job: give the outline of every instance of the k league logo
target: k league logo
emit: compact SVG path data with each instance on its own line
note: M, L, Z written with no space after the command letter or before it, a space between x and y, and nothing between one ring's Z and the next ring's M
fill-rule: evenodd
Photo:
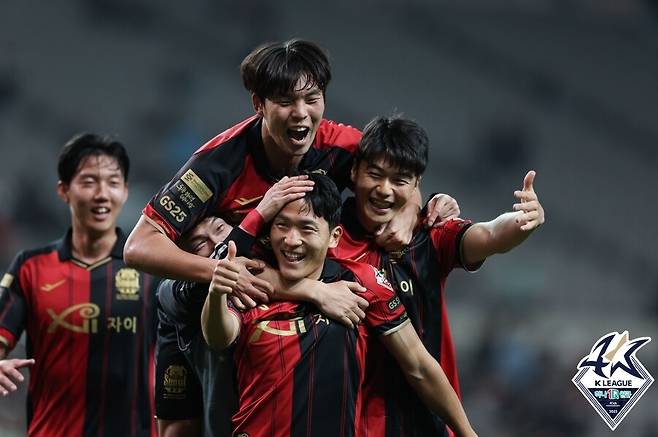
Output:
M654 380L636 356L637 351L652 340L649 336L629 340L628 330L622 333L612 332L601 337L593 346L590 353L582 359L578 366L578 371L572 381L606 423L613 431L625 417L646 391Z

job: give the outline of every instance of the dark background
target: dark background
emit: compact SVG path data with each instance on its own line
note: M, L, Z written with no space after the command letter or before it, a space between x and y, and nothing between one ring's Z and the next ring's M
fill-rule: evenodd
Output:
M422 183L424 194L442 190L458 199L464 217L484 221L510 209L527 169L537 170L535 187L546 210L547 223L520 248L489 260L477 275L455 272L447 284L449 311L456 343L466 410L481 436L597 436L613 434L571 383L577 364L602 334L629 329L631 338L650 336L655 339L637 354L652 375L658 376L658 268L655 191L658 184L658 2L646 0L385 0L313 2L91 0L47 2L9 0L0 5L0 261L5 267L20 249L41 245L62 235L69 223L69 212L55 195L57 154L68 137L81 130L113 134L127 146L133 162L129 197L120 224L129 231L149 198L203 141L252 114L249 97L239 80L238 63L256 44L298 36L317 41L330 52L335 77L327 92L326 117L361 128L373 116L398 110L419 121L431 134L431 162ZM652 387L616 430L619 436L658 436L656 387ZM0 401L0 435L21 435L24 425L24 393Z

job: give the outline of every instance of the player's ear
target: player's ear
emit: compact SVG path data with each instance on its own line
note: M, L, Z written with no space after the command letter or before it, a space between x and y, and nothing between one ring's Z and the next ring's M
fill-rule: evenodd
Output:
M337 226L330 230L330 237L329 248L333 248L337 247L338 244L342 235L343 231L341 226Z
M421 176L417 176L415 182L415 187L418 187L421 181L422 177L422 174Z
M264 102L255 94L252 94L252 105L254 109L254 110L258 115L262 117L263 115L263 106Z
M61 200L68 204L69 202L68 192L69 186L60 180L57 183L56 191Z
M356 179L358 170L359 163L355 160L350 171L350 178L352 183L355 184Z

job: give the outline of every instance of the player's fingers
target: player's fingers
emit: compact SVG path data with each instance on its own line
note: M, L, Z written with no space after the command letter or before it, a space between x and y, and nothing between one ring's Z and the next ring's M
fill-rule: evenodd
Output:
M350 291L354 293L361 292L365 292L367 289L362 285L357 282L351 281L341 281Z
M23 368L34 365L35 361L34 359L12 359L15 368Z
M517 190L515 191L514 192L514 197L515 197L523 201L527 201L536 200L537 198L537 194L532 191L525 191Z
M361 319L356 312L350 310L347 315L350 320L353 324L354 325L356 325L360 323Z
M536 174L537 173L533 170L528 171L528 172L524 178L523 186L523 190L526 191L534 192L534 190L533 185Z
M513 205L513 210L518 211L522 210L525 211L535 210L538 209L538 202L533 200L533 201L517 203Z
M11 368L7 370L6 375L15 381L21 382L25 380L22 374L15 368Z
M272 285L267 281L263 279L257 277L253 277L252 281L252 285L268 295L274 294L274 290Z
M229 261L231 261L236 257L237 249L234 241L230 240L228 244L228 251L226 259Z
M439 209L437 206L438 201L436 197L434 197L428 202L427 207L428 214L427 217L427 226L429 227L433 226L439 215Z
M241 290L240 292L236 293L236 295L247 308L252 308L256 306L257 305L255 301L246 293Z
M359 319L359 322L365 319L366 314L361 308L357 307L353 309L353 311Z
M6 376L4 375L0 375L0 387L1 387L3 391L3 395L7 395L9 391L13 391L17 390L17 386Z
M359 296L354 296L356 297L355 302L358 307L364 310L369 306L369 302L365 299Z
M350 318L344 315L339 318L339 321L344 325L351 329L354 328L354 324Z
M237 296L233 295L232 294L229 298L233 304L238 310L242 311L246 309L246 308L242 302Z

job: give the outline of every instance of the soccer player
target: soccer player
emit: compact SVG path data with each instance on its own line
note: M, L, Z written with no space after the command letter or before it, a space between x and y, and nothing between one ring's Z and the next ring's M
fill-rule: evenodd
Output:
M158 359L156 363L156 408L161 435L195 435L199 433L201 409L198 405L203 401L204 430L207 435L227 435L231 434L230 419L237 405L234 393L232 357L230 351L221 355L209 350L200 332L200 320L201 312L208 290L208 284L168 280L163 280L158 289L160 312L160 335L166 329L168 333L158 337ZM208 217L180 238L179 245L184 250L205 257L210 256L214 259L225 256L227 247L224 241L235 241L239 255L251 254L256 237L238 226L232 227L219 217ZM367 301L351 292L363 289L356 283L349 283L346 290L329 288L335 284L326 285L316 281L309 281L295 293L287 294L280 290L276 298L304 299L314 302L325 314L350 326L356 323L364 316L363 310L367 305ZM270 188L256 208L268 223L285 203L299 198L304 193L286 194L289 177L284 177ZM184 393L176 393L181 401L170 401L165 398L172 396L163 389L164 376L172 364L186 376L185 383L192 388ZM245 287L256 285L265 287L270 285L261 279L250 277ZM241 259L245 267L261 269L265 264L256 261ZM193 393L200 383L202 394ZM356 302L357 309L351 309L352 302ZM291 179L307 179L303 175ZM185 356L180 356L179 347Z
M354 128L323 119L326 90L331 78L329 61L322 49L312 42L294 39L289 41L266 44L253 50L241 63L241 75L244 86L250 92L255 115L222 132L199 149L168 184L150 201L130 236L124 250L125 261L133 267L165 277L208 283L211 279L215 261L188 253L176 246L175 242L204 218L213 215L222 217L234 226L242 222L247 229L263 220L258 214L248 215L273 183L295 169L328 174L342 191L348 185L352 158L361 134ZM417 189L413 199L377 238L388 247L399 247L409 241L420 207L420 195ZM290 184L290 192L300 192L309 187L302 183ZM264 302L267 298L266 293L258 293L254 296ZM243 300L251 306L256 304L248 298Z
M347 262L342 264L326 259L327 249L337 245L342 231L338 223L340 215L340 194L331 180L323 176L314 176L314 189L300 199L287 203L274 219L269 231L270 243L285 286L292 287L305 280L332 282L343 279L360 282L366 289L361 295L370 303L363 323L356 328L350 328L330 320L315 307L307 303L273 302L240 312L228 306L227 295L231 294L240 280L240 266L234 264L236 249L234 243L230 241L227 258L218 262L202 314L202 332L211 347L222 350L235 342L239 409L233 418L234 435L249 435L288 436L293 435L334 436L354 436L365 423L360 420L362 404L361 389L364 382L365 361L371 337L377 337L396 359L409 381L433 411L440 413L460 436L475 435L455 394L439 365L427 352L407 318L403 305L380 273L370 265Z
M505 213L488 222L474 223L459 219L450 220L436 228L418 226L409 245L397 253L388 253L380 247L372 237L375 231L394 217L410 198L426 167L429 141L426 132L413 121L396 116L376 118L367 125L357 151L351 175L354 186L355 197L347 199L342 209L343 236L338 247L332 250L332 255L340 259L356 260L369 263L382 269L393 285L408 312L410 319L428 351L441 365L455 390L459 394L456 362L444 298L445 279L453 268L460 267L470 271L477 269L488 256L508 251L524 241L544 220L544 212L533 187L535 172L531 170L524 178L523 189L513 192L520 202L513 205L514 212ZM396 366L389 354L387 358L375 358L379 379L374 377L369 387L366 417L386 418L386 423L378 424L371 418L371 425L386 428L391 435L427 436L443 435L446 430L442 422L428 411L401 377L390 377Z
M0 290L0 358L5 358L25 329L27 336L27 354L33 361L28 390L28 436L152 435L154 431L152 385L153 353L155 337L155 290L158 280L125 265L122 258L125 236L115 223L128 196L129 159L123 146L115 140L92 134L82 134L72 138L64 147L59 157L57 194L70 207L71 227L63 238L44 247L19 253L2 279ZM20 380L12 369L25 362L4 359L0 363L0 381L9 376ZM4 381L5 391L15 389Z

